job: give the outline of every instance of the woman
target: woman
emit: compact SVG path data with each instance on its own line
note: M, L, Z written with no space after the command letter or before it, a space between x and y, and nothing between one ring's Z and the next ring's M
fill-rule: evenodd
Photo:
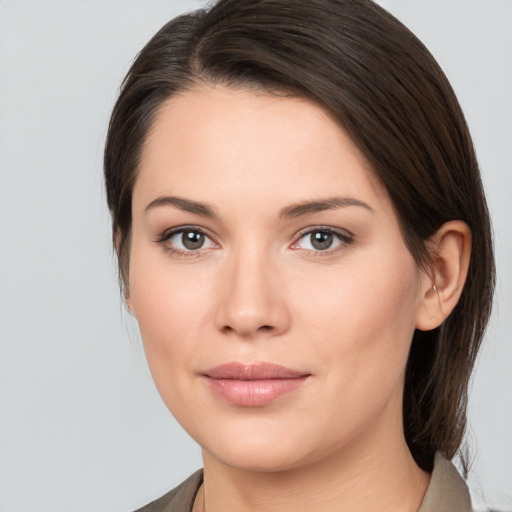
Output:
M489 219L473 148L461 109L444 75L421 42L387 12L367 0L220 0L209 9L185 15L169 22L142 50L127 76L112 115L105 153L106 188L126 304L138 321L152 375L166 405L202 449L204 469L142 511L291 510L369 510L438 511L471 510L466 486L449 461L461 444L465 426L468 381L488 318L495 279Z

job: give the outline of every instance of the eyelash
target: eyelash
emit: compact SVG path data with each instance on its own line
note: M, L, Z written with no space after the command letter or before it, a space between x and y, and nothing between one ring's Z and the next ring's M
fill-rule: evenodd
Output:
M174 236L188 231L200 234L212 241L216 245L212 238L205 230L200 227L191 225L192 226L181 226L164 231L155 241L157 243L163 247L165 251L172 255L175 255L179 257L197 257L202 256L205 249L191 250L183 250L170 246L167 242Z
M295 250L301 250L297 246L300 241L309 235L311 235L316 232L331 234L338 238L339 242L335 247L324 250L308 250L309 253L315 256L328 256L336 253L343 249L346 246L354 242L354 236L348 231L335 228L331 226L313 226L301 230L296 238L296 241L292 244L291 248Z
M335 236L341 242L331 249L321 250L314 250L306 249L309 253L315 256L327 256L335 253L343 249L343 246L350 245L354 240L353 235L347 231L334 228L330 226L313 226L302 230L299 232L290 248L294 250L301 250L297 246L302 239L316 232L331 234ZM180 226L163 232L163 233L154 241L163 247L165 251L172 255L180 257L198 257L202 255L206 249L200 248L196 250L182 250L171 246L166 243L174 236L189 231L202 235L216 245L211 236L202 228L198 226Z

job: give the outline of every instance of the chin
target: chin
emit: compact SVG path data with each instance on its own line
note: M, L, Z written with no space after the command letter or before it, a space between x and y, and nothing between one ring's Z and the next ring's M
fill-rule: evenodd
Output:
M291 470L301 466L306 462L297 451L297 447L293 450L285 450L276 446L253 446L237 447L235 444L228 447L217 447L213 450L204 449L209 455L225 465L242 471L263 473L282 472Z
M207 458L211 457L227 466L244 471L267 473L288 471L314 462L322 456L323 452L329 453L329 447L322 447L315 443L310 446L307 441L313 439L304 432L289 433L289 429L285 432L275 424L272 430L268 424L255 428L254 424L251 429L244 430L240 425L235 429L228 428L224 431L210 432L204 436L194 436L196 440L201 446Z

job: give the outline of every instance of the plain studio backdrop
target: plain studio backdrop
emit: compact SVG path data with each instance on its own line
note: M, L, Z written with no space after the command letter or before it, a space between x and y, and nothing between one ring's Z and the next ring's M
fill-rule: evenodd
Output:
M0 0L0 512L128 512L166 492L201 465L199 449L177 425L159 398L149 375L135 324L120 304L102 181L102 154L107 123L120 83L136 53L157 29L177 14L201 5L197 0ZM499 278L494 315L472 385L468 440L475 458L470 480L473 489L496 509L512 510L512 347L509 336L512 331L512 232L510 228L512 177L512 0L381 0L383 4L421 38L444 68L460 99L474 137L494 222Z

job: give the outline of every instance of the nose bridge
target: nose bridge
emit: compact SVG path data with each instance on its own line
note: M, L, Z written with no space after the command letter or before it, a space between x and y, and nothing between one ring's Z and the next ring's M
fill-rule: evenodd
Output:
M248 242L233 250L226 260L222 275L222 292L217 314L217 326L225 332L235 332L242 337L251 337L259 333L275 334L280 333L287 329L289 325L289 315L284 290L280 282L280 274L276 257L269 248L265 248L256 243Z

